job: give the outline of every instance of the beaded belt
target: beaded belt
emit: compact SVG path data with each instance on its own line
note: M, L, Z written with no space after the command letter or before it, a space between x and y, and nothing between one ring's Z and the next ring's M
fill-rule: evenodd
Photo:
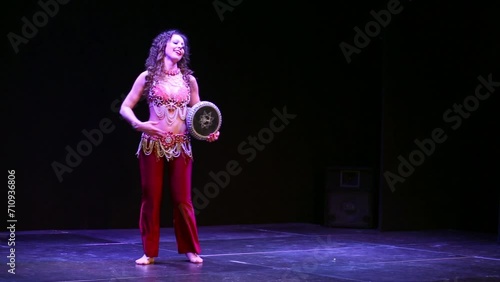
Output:
M188 133L180 134L174 134L170 132L165 137L161 137L151 136L145 133L142 134L140 143L136 154L138 155L142 148L142 150L145 155L149 155L154 152L158 159L164 157L168 160L178 157L183 153L188 157L192 159L192 152L190 140L190 137Z

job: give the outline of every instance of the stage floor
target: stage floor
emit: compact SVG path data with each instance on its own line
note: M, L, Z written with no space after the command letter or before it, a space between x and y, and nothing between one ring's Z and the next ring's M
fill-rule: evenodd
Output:
M184 255L177 254L172 228L163 228L159 256L154 265L142 266L135 265L134 261L143 254L138 230L70 230L18 231L15 234L15 274L8 273L10 248L7 239L10 234L2 232L1 281L27 281L31 282L54 281L239 281L416 281L500 281L500 244L497 240L497 235L448 230L382 232L372 229L331 228L312 224L291 223L283 224L213 226L199 226L199 232L204 262L198 265L187 262Z

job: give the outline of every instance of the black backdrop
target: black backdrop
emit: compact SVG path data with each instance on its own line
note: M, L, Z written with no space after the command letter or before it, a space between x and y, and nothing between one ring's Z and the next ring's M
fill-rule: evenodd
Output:
M499 12L487 3L461 4L451 1L338 1L334 3L291 1L136 1L42 1L9 2L4 10L3 92L4 132L4 167L16 170L16 209L19 229L86 228L136 228L140 199L139 176L135 154L139 135L117 115L117 107L142 69L153 37L166 28L179 28L189 35L192 49L191 64L199 83L201 99L217 103L223 115L220 141L210 144L194 140L193 194L199 225L239 224L285 222L323 222L325 169L334 166L360 166L373 168L377 173L377 228L384 229L456 228L496 232L498 224L498 187L495 170L498 166L498 142L494 103L499 102L494 91L455 131L446 131L448 138L394 190L390 189L385 178L387 171L396 171L400 155L406 157L417 148L414 141L429 138L433 129L446 126L442 116L445 111L474 93L479 75L499 82L497 24L493 17ZM171 226L169 195L164 193L162 226ZM388 9L393 12L385 27L376 24L373 13ZM356 47L356 26L362 30L371 25L369 41ZM359 48L347 58L340 47L341 43ZM143 104L136 109L145 118L145 108Z

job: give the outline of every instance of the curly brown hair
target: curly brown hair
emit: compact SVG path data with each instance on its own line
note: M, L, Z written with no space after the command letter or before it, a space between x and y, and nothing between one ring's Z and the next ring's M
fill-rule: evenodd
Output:
M165 56L165 51L166 45L173 35L178 35L182 37L184 41L184 56L176 63L181 72L185 81L189 86L189 76L194 72L189 68L190 56L189 42L186 35L177 29L169 29L158 34L154 39L150 48L149 55L146 60L145 67L148 72L146 79L143 95L147 96L154 81L156 81L164 75L163 70L164 64L163 60Z

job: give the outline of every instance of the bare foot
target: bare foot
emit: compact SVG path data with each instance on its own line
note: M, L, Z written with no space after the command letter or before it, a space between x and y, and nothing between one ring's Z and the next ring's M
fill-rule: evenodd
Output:
M191 263L202 263L203 261L203 260L198 254L194 253L186 253L187 258L188 258Z
M145 255L143 255L143 256L135 261L137 263L135 264L144 265L152 264L154 263L154 259L153 257L149 257Z

